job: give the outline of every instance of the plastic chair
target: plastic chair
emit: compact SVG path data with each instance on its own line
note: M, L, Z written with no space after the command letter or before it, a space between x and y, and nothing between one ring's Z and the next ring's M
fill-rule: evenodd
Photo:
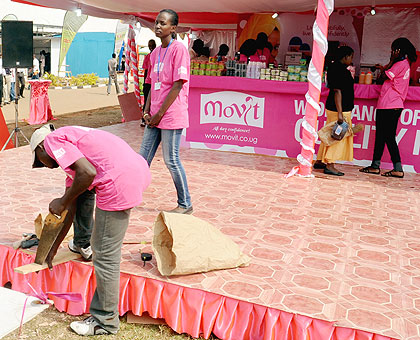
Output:
M70 65L61 65L59 72L59 74L62 73L64 73L64 77L66 78L70 78L72 77L72 73L70 69Z

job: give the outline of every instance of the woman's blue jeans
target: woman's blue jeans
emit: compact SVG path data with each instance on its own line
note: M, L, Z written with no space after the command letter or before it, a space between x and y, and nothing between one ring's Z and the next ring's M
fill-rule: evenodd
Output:
M150 166L159 145L162 141L162 151L165 164L169 170L175 185L177 191L178 201L178 207L187 208L191 207L191 199L188 187L185 171L180 160L179 152L182 129L171 130L155 128L151 128L146 126L140 151L140 155L143 156Z

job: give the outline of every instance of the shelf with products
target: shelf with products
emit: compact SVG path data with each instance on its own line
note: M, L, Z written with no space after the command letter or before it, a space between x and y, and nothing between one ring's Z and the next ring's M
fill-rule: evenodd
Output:
M307 82L307 76L308 72L306 64L294 65L289 65L285 67L280 66L276 67L272 64L266 66L266 63L250 61L249 63L233 60L221 61L217 62L214 58L209 58L209 60L192 60L190 71L191 75L208 76L221 76L256 79L280 81L288 81Z

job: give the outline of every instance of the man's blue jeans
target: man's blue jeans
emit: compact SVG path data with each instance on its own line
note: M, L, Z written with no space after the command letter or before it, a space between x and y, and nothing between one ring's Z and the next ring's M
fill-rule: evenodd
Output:
M150 166L159 145L162 141L162 151L165 164L169 170L175 185L177 191L178 201L178 206L184 208L188 208L192 206L185 171L181 163L179 156L179 151L182 129L171 130L155 128L151 128L146 126L140 151L140 155L143 156Z
M11 82L10 95L10 101L14 101L16 98L16 93L15 88L16 84L15 82Z

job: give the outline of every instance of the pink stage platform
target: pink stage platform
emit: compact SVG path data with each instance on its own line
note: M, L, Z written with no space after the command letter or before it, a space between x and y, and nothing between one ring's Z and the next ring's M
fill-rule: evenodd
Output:
M316 171L314 179L292 178L286 180L283 176L295 165L297 161L272 157L193 149L182 150L182 157L187 173L196 216L210 222L233 239L252 260L250 267L178 277L161 277L154 259L144 267L138 250L151 251L150 245L125 244L123 248L120 313L131 310L138 315L147 310L153 317L163 317L175 331L208 337L211 333L222 339L312 339L377 339L420 339L420 175L407 174L403 180L359 173L355 166L340 166L346 175L338 179ZM11 244L25 232L33 232L33 221L39 212L46 213L50 200L62 194L65 176L61 170L31 169L31 154L29 146L0 152L0 275L3 284L11 280L14 289L28 292L27 281L46 291L80 291L85 297L84 303L73 303L55 299L56 307L71 314L79 314L87 311L95 283L92 266L78 262L70 262L39 273L25 276L13 273L13 267L31 262L31 256L12 249ZM151 241L153 222L159 211L176 207L176 196L172 181L159 152L152 166L152 183L144 196L144 204L133 209L126 241ZM105 128L125 139L135 150L139 149L142 133L137 121Z

